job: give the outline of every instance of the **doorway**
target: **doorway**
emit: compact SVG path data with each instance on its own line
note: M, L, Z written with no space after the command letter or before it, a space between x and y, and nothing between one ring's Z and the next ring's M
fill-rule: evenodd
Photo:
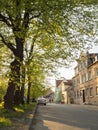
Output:
M83 104L85 101L85 90L82 90L83 94Z

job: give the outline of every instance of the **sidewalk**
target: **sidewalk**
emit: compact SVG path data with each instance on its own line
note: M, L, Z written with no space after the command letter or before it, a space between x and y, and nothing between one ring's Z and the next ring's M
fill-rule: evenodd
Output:
M71 104L71 105L79 107L82 107L90 109L98 110L98 105L94 105L82 104Z
M39 106L36 106L32 113L29 113L28 118L29 119L27 119L22 123L20 125L17 129L12 129L15 130L29 130L32 122L33 120L38 107Z

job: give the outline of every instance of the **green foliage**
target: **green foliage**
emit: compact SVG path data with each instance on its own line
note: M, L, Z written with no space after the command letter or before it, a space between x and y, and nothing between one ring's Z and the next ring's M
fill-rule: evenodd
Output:
M0 127L5 126L11 126L11 124L12 124L10 120L4 117L0 117Z
M29 75L30 75L30 79L29 79L31 83L31 89L30 96L31 98L34 97L36 98L37 97L40 95L43 95L43 89L42 91L43 87L45 87L43 84L45 77L44 69L43 68L41 63L37 60L32 62L31 63L28 67L31 68L26 70L28 70L26 74ZM26 80L27 82L29 81L27 80Z
M0 42L0 47L1 45L0 50L0 94L4 94L4 92L6 88L8 82L8 78L7 80L8 76L7 78L9 71L9 66L12 59L11 58L11 51L9 51L9 49Z
M4 96L6 92L8 83L8 77L4 74L3 73L0 77L0 101L3 101ZM3 68L2 67L2 69L3 69Z
M45 63L50 62L54 62L58 63L62 61L62 62L67 63L68 60L72 59L73 55L77 56L77 51L86 48L85 44L83 40L80 40L84 38L79 39L80 35L84 33L85 31L88 33L90 29L87 30L87 27L90 26L90 22L89 25L85 24L82 24L85 22L83 17L85 14L85 19L88 15L90 11L86 11L86 14L80 12L85 6L82 4L88 4L95 1L89 0L59 0L50 0L52 1L46 0L47 1L41 0L42 1L37 0L33 1L31 0L15 1L11 0L10 2L6 0L5 0L1 2L1 7L0 5L1 11L1 28L0 32L2 32L1 39L3 35L5 40L6 41L2 40L13 52L12 48L16 49L17 46L16 41L16 37L24 39L26 44L25 48L26 52L29 51L28 56L29 60L35 57L35 58L39 58L45 62ZM83 27L81 27L81 24L86 25ZM77 21L79 24L77 27ZM5 28L9 28L7 29L5 31ZM80 21L78 22L78 20L82 20ZM9 45L8 43L10 43L10 47ZM82 7L81 9L79 8ZM39 54L40 51L40 56Z

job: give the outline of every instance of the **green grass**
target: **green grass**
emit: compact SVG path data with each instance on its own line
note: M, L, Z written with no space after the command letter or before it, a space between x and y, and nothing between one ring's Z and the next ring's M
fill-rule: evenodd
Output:
M14 110L15 108L15 111L13 111L5 110L3 107L3 103L1 103L0 106L0 127L5 126L11 126L12 124L12 123L11 119L15 117L15 118L19 119L24 118L26 117L26 113L27 114L33 110L35 108L36 104L36 103L25 104L23 105L15 106Z

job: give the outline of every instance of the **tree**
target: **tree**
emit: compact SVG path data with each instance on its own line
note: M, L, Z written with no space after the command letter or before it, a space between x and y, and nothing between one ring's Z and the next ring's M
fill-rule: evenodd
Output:
M10 75L7 92L4 98L5 104L4 102L4 107L7 109L13 109L14 94L16 90L22 91L21 90L23 87L21 83L21 78L23 74L22 69L25 57L24 52L24 46L27 42L29 44L28 47L30 51L30 55L29 59L32 59L32 55L33 47L38 48L44 48L39 51L45 56L41 58L43 59L46 58L46 62L50 58L51 61L59 61L56 59L62 59L60 58L66 59L71 56L71 52L66 48L71 45L69 44L71 43L64 43L64 38L63 38L65 34L67 35L69 34L64 32L68 32L68 27L69 23L67 17L66 12L70 12L73 8L79 4L87 2L93 2L90 0L83 0L82 2L78 0L73 0L73 3L71 0L67 1L63 0L51 0L53 1L45 0L40 0L42 1L37 0L31 1L33 0L2 0L4 1L0 1L0 22L1 20L0 27L0 37L3 44L5 45L12 51L14 59L10 65L10 71L11 69ZM32 38L33 39L33 43L35 44L32 44ZM74 48L76 47L72 46L70 47ZM45 52L45 55L42 53ZM66 25L66 29L65 27L64 25ZM30 45L31 47L30 49L29 47Z
M43 88L43 84L45 77L45 72L43 66L42 62L41 64L42 61L38 59L33 58L31 62L29 63L31 64L27 64L26 67L26 83L28 84L27 95L27 103L29 103L31 95L34 96L32 95L36 95L37 97L38 93L39 93L40 96L40 94L43 95L42 91L41 93L41 88ZM37 92L37 95L33 93L36 93L36 92L31 92L33 91L36 90ZM34 54L33 55L34 57ZM35 88L36 86L36 89Z

